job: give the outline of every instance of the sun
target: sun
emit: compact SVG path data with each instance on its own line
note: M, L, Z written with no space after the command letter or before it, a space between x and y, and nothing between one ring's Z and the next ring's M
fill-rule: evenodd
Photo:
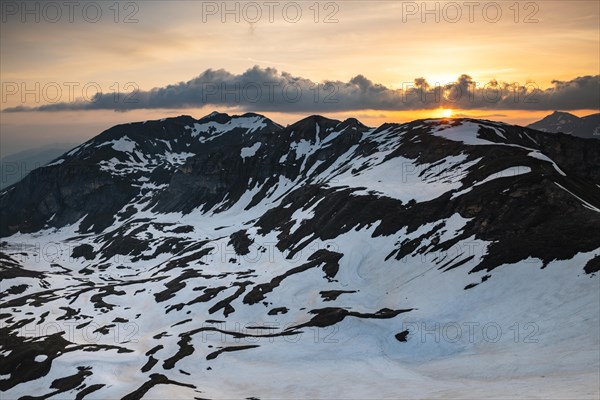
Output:
M442 115L444 118L448 118L452 117L453 113L454 112L450 109L442 109L441 111Z

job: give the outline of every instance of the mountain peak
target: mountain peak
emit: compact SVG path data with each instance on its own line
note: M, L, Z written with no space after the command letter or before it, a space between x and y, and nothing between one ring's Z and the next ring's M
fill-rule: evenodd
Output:
M250 112L249 112L242 114L240 117L246 118L251 117L258 117L264 119L268 119L268 118L261 114ZM238 117L234 115L233 117Z
M213 121L221 123L224 123L232 119L232 118L233 117L226 113L222 113L217 111L214 111L204 116L199 119L199 121Z
M286 128L288 132L298 139L302 139L314 142L324 138L328 132L332 130L341 123L341 121L324 117L320 115L311 115L300 120L290 125Z
M547 119L559 119L580 120L578 119L580 118L575 115L568 112L559 111L555 110L553 113L545 117Z
M340 123L341 121L325 117L325 116L324 116L316 114L305 117L293 124L297 124L312 123L312 122L322 124Z
M290 125L289 128L297 131L305 129L312 129L316 126L318 126L320 130L325 130L336 126L341 123L341 121L333 119L328 118L320 115L310 115Z
M210 121L222 124L224 124L232 120L253 118L265 121L268 125L272 124L275 126L280 127L280 125L272 121L268 118L261 114L250 112L245 113L240 115L228 115L230 114L214 111L209 114L197 120L201 122L206 122Z
M553 113L548 115L540 120L528 125L527 127L545 132L554 133L563 133L585 138L600 138L596 132L600 132L600 120L598 117L599 114L594 114L581 118L571 113L559 111L554 111Z
M549 115L567 115L571 116L576 117L576 116L570 113L562 111L555 110L552 114Z
M360 131L370 129L369 127L365 125L357 119L355 118L348 118L343 121L336 126L336 130L340 130L344 129L349 128Z

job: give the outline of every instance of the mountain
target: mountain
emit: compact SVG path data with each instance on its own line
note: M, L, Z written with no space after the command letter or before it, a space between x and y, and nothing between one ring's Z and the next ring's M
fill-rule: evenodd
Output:
M598 397L600 303L600 142L483 120L467 119L430 119L370 128L353 118L341 121L314 115L284 127L258 114L233 115L214 113L198 120L188 116L115 126L30 174L0 194L0 276L3 282L0 297L0 388L7 399L28 396L95 398L442 398L522 397L589 398Z
M589 138L600 139L600 113L598 113L587 116L581 118L566 112L556 111L540 120L529 125L527 127L545 132L557 133L560 132L583 138Z
M0 190L13 184L20 180L31 171L48 163L54 159L60 156L70 149L76 146L76 144L56 143L28 150L5 156L0 160Z

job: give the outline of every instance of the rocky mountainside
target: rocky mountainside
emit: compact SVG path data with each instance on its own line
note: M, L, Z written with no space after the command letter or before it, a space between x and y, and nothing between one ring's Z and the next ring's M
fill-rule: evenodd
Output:
M1 354L0 388L9 399L24 396L95 398L269 398L478 397L495 393L504 397L538 396L591 397L598 396L600 216L600 142L489 121L466 119L430 119L370 128L355 119L339 121L313 115L285 128L257 113L238 116L214 113L198 120L188 116L115 126L51 162L0 193Z
M581 118L566 112L555 111L555 112L545 117L541 120L528 125L527 127L545 132L556 133L560 132L583 138L587 138L600 139L600 113L598 113L587 116Z
M24 151L5 156L0 159L0 190L1 190L19 181L31 171L45 165L75 146L75 144L61 143L56 143Z

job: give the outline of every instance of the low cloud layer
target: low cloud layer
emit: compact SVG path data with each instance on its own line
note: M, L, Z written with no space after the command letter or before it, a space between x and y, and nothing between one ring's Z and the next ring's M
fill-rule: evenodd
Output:
M204 106L233 107L249 111L299 112L305 113L368 110L396 111L440 108L495 110L571 110L600 108L600 75L578 77L568 81L553 81L550 88L541 88L534 82L509 83L496 81L477 82L464 73L453 82L429 82L423 77L403 84L402 88L394 89L373 82L363 75L355 76L347 82L335 81L316 82L271 68L261 68L256 66L240 74L236 75L222 69L205 71L194 79L146 91L138 91L128 96L117 96L113 93L98 94L89 99L70 102L59 102L36 107L19 106L5 109L4 112L46 111L103 110L126 111L136 109L168 109L195 108Z

